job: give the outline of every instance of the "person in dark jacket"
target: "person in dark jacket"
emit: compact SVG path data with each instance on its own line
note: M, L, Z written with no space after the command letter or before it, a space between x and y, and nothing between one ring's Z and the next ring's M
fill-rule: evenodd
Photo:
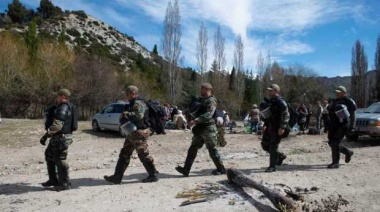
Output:
M51 138L45 151L45 156L49 180L43 183L42 186L47 187L54 186L58 191L71 189L71 184L69 180L69 164L67 161L68 147L73 142L72 138L73 126L73 116L72 103L69 103L69 97L71 96L71 92L67 89L61 89L55 93L56 97L57 105L51 108L50 114L45 123L46 134L40 139L40 143L45 146L47 138Z
M329 114L330 120L328 128L328 137L329 141L328 143L331 148L332 154L332 163L326 166L331 169L339 168L340 153L343 153L345 156L345 162L348 163L351 161L351 157L355 153L340 143L346 134L348 132L352 131L355 125L355 117L356 105L354 101L346 96L346 88L343 86L338 86L335 91L336 93L336 98L328 107Z
M286 155L278 150L279 144L281 140L282 136L285 132L285 130L288 126L290 116L288 110L287 104L279 94L281 88L276 84L272 84L267 88L270 98L268 104L270 108L271 115L268 117L263 117L264 123L264 127L262 141L261 143L263 150L267 151L270 155L269 162L269 166L266 170L266 172L272 172L276 171L276 165L282 165L284 159L286 159Z

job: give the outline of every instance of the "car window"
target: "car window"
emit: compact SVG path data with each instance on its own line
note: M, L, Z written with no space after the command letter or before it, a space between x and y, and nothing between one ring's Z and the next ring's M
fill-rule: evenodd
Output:
M372 104L371 106L367 108L365 112L368 113L380 113L380 104L376 103L377 104Z
M111 106L107 106L104 110L104 113L113 113L114 109L114 105L109 105Z
M114 111L116 112L114 113L122 113L124 111L125 105L115 105Z

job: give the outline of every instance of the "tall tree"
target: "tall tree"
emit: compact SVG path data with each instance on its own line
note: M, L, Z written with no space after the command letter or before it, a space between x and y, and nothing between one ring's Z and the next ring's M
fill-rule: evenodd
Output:
M152 51L154 53L152 54L158 55L158 49L156 44L155 44Z
M218 72L223 72L225 67L226 62L225 57L225 39L221 32L221 28L219 24L218 26L214 36L214 60L216 61L217 65L218 69L217 67ZM217 83L220 83L221 79L215 79L216 84ZM220 76L220 74L219 74L215 76Z
M364 47L359 40L357 40L352 50L351 72L352 77L351 78L351 91L350 93L353 98L356 102L358 106L362 108L366 106L366 101L365 103L366 97L366 82L365 75L367 71L368 66L367 57L364 50Z
M380 33L377 38L377 43L375 57L375 62L376 78L376 93L377 101L380 101Z
M173 7L171 1L169 1L167 7L164 21L163 38L162 48L163 52L164 59L168 62L166 69L169 81L168 84L168 91L170 100L174 103L176 103L181 92L180 76L180 72L178 66L181 50L180 39L181 41L181 28L180 21L181 17L178 2L178 0L175 0Z
M257 61L256 65L257 69L257 74L259 79L258 83L259 93L259 98L261 99L265 96L265 92L266 88L270 82L271 78L270 70L271 64L271 60L269 52L268 52L266 57L263 56L261 52L260 52L257 57Z
M242 40L241 35L238 35L235 41L234 61L234 67L235 67L237 71L236 73L235 88L237 95L238 99L241 101L243 100L245 87L245 82L244 78L245 78L243 65L244 59L244 46Z
M40 5L37 9L38 12L40 16L44 19L46 19L57 16L62 14L62 12L61 8L54 6L52 2L49 0L42 0L40 1Z
M20 23L21 24L26 17L28 13L28 11L24 5L18 0L13 0L12 3L8 4L8 10L7 15L11 18L12 22L16 23Z
M198 36L196 51L197 64L201 77L201 81L203 84L204 78L204 73L206 72L207 68L207 47L208 39L207 30L202 21L202 23L199 29Z

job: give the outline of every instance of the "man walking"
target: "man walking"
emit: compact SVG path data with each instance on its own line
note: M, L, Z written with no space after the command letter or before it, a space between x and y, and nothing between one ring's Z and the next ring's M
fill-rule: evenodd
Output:
M212 172L213 175L225 174L226 172L225 168L222 162L220 157L219 152L216 148L217 142L216 134L217 130L213 116L217 107L217 100L212 94L212 85L208 83L203 83L201 86L201 96L198 101L199 101L200 105L199 109L190 114L195 119L190 123L195 125L192 129L193 135L192 142L187 155L184 166L185 167L179 166L175 167L177 171L187 177L189 174L192 165L197 155L198 150L205 144L208 150L209 154L213 161L217 169Z
M261 143L263 150L267 151L270 155L269 162L269 166L266 170L266 172L272 172L276 171L276 165L282 165L284 159L286 159L286 155L278 150L279 144L281 140L281 137L284 133L287 127L290 116L288 110L287 104L279 94L281 88L276 84L271 84L267 89L270 97L269 102L271 114L269 118L268 116L264 121L265 122L263 135Z
M348 131L350 131L354 128L355 122L355 117L356 105L354 101L346 96L346 88L343 86L338 86L335 91L336 95L336 99L329 105L328 109L329 113L330 121L328 128L328 137L329 141L328 143L331 148L332 154L332 163L328 165L328 168L339 168L340 153L343 153L345 156L345 163L350 163L353 152L341 144L342 140Z
M153 158L149 154L147 139L150 133L148 124L145 118L146 118L147 114L145 113L148 109L146 105L143 100L137 99L138 95L138 88L133 85L127 87L126 92L126 97L130 103L122 114L123 118L125 118L129 121L136 126L136 130L129 134L127 136L125 140L124 145L120 152L119 157L115 170L114 175L108 176L104 176L105 180L114 184L120 184L125 171L130 163L130 159L134 150L136 150L139 158L149 175L143 182L157 182L158 178L157 174L158 172L155 167Z

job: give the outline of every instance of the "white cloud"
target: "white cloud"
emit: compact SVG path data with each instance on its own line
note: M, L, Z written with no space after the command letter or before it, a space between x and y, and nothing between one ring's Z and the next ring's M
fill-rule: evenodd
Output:
M318 47L314 47L302 40L309 30L319 25L333 22L342 19L352 18L358 21L368 20L365 11L371 10L360 1L322 0L220 0L215 1L197 0L179 0L181 13L182 35L182 53L185 57L187 65L196 66L195 52L199 26L202 21L208 26L208 68L213 60L213 37L217 24L221 25L223 34L226 38L225 48L227 68L231 68L233 63L234 41L236 36L240 34L243 38L244 48L244 68L255 69L257 56L260 51L264 54L269 51L272 57L281 62L288 55L295 55L311 53ZM146 28L145 23L152 22L161 28L169 0L125 0L101 1L77 0L73 1L61 0L53 0L53 3L65 9L74 10L84 10L89 14L111 25L117 24L127 35L131 32L128 27L133 26L134 35L138 42L144 44L149 50L156 43L160 49L161 31L152 32ZM123 9L132 10L147 20L134 20L127 14L118 13ZM31 0L34 4L38 4L40 0Z

